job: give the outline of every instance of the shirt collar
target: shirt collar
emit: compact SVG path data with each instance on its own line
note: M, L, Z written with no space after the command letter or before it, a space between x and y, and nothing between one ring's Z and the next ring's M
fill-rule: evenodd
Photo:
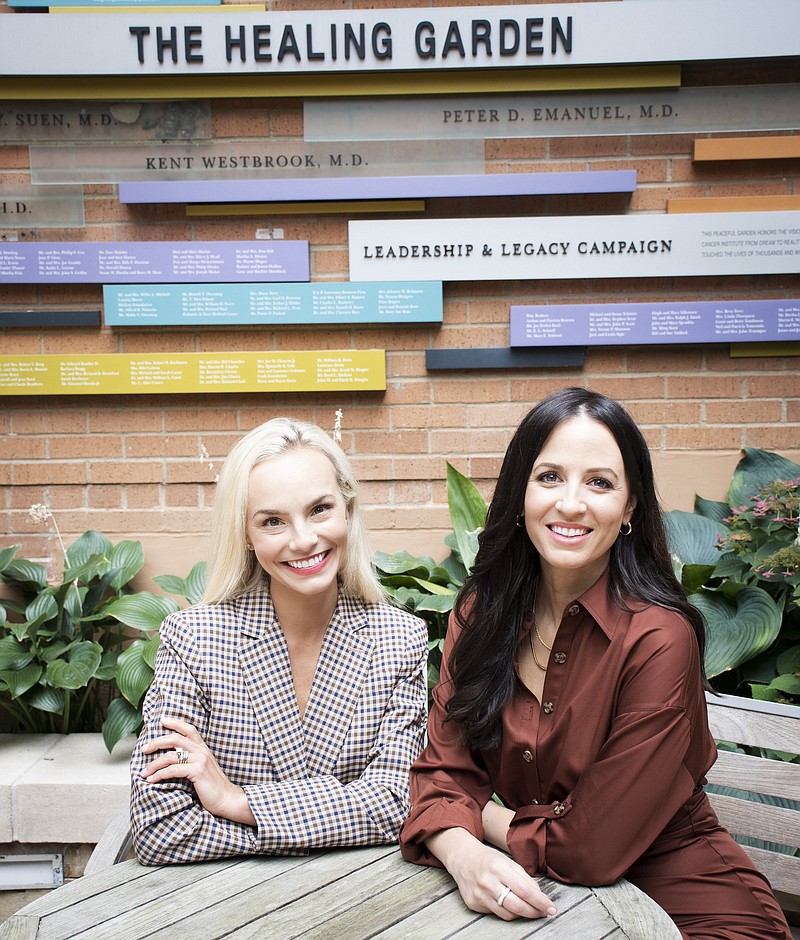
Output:
M609 570L607 567L597 581L576 600L592 617L609 639L613 638L622 621L630 616L629 612L620 609L613 601L609 595Z

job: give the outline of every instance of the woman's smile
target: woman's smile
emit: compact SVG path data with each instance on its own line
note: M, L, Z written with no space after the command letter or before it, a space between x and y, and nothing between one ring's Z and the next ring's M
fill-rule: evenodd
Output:
M330 549L325 551L303 559L285 561L283 564L300 573L315 573L322 568L323 563L330 557Z

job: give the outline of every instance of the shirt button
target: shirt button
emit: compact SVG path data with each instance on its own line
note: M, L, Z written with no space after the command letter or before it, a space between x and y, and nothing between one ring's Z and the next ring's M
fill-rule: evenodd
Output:
M554 706L552 702L546 701L543 705L543 710L545 714L551 714L554 710Z
M525 750L522 755L524 761L529 763L533 760L533 756L530 750Z
M573 616L577 615L580 611L580 607L578 604L574 604L569 607L568 612L569 616Z
M562 664L566 662L567 657L566 653L562 652L556 652L553 657L555 662L558 664Z
M566 808L563 803L558 803L554 808L554 814L558 816L559 815L563 814Z

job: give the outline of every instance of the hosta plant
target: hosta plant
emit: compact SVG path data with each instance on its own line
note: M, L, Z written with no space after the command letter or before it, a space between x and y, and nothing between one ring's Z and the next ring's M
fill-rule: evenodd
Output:
M676 511L665 514L675 568L692 601L705 615L708 633L705 667L712 684L719 691L765 700L800 704L800 536L797 523L800 515L800 465L777 454L757 449L746 449L735 470L725 502L696 498L694 514Z
M374 553L374 561L380 581L397 605L415 613L427 622L429 636L428 685L429 691L438 680L442 652L448 619L457 595L473 565L478 546L477 537L485 523L487 504L473 483L448 463L447 468L447 484L448 504L453 530L444 540L451 552L443 561L437 562L428 556L416 557L405 551L390 554L379 552Z
M109 752L122 737L137 730L141 723L140 702L151 680L160 624L165 616L179 607L174 599L145 591L133 591L130 583L145 563L141 543L127 540L114 544L98 531L86 531L65 552L61 580L50 584L44 566L18 555L18 545L0 549L0 709L6 713L12 731L60 733L102 731ZM202 590L202 565L198 565L186 580L167 577L154 578L165 590L196 600ZM46 509L41 519L53 516Z

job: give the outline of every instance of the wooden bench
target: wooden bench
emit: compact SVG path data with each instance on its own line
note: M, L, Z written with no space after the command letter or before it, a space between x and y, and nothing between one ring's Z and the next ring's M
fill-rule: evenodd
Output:
M751 838L794 848L796 854L786 854L770 847L743 846L758 868L767 876L783 907L790 912L800 911L800 805L791 806L791 801L800 801L800 764L720 750L717 761L708 774L709 784L746 792L752 799L709 791L709 798L722 823L734 836ZM800 707L763 702L732 696L706 693L710 729L716 740L796 754L800 754ZM764 796L780 798L786 806L763 801Z
M96 845L89 858L85 867L84 874L89 875L102 871L132 856L133 839L131 831L129 807L125 807L111 822Z

